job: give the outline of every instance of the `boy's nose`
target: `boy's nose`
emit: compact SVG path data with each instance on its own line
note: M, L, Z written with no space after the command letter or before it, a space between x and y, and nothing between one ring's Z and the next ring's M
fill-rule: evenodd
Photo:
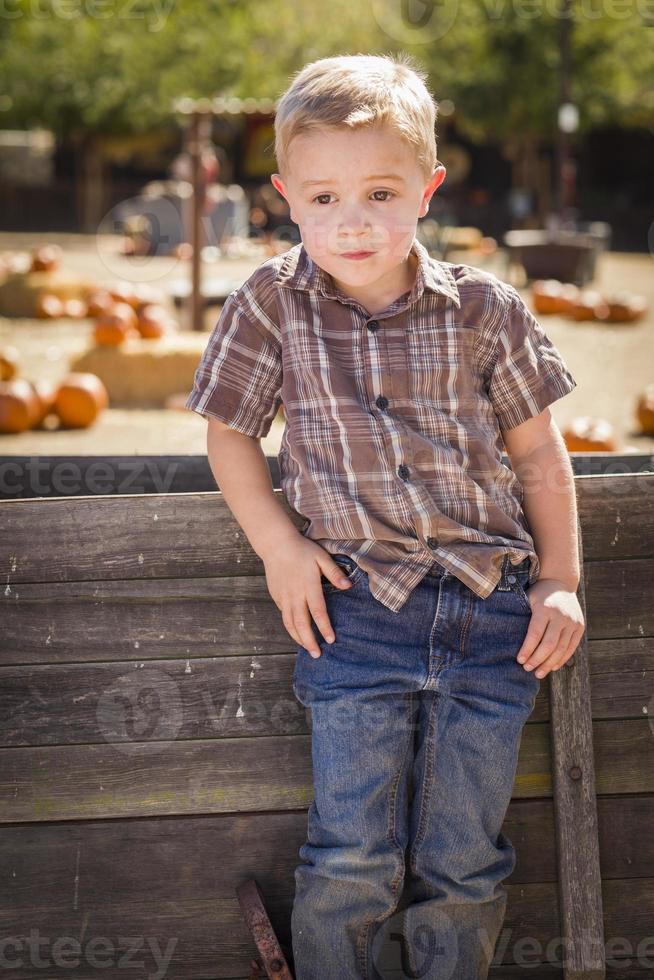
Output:
M369 235L371 231L371 227L369 219L361 210L355 210L351 209L348 211L344 211L338 224L340 239L347 245L352 243L349 239L355 239L361 236Z

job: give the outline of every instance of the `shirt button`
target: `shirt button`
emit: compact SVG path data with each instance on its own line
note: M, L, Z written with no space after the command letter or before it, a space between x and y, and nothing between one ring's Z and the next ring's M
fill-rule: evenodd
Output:
M410 472L409 468L405 464L401 464L398 469L398 473L401 478L406 480L409 476Z
M378 330L379 326L379 322L375 320L371 320L367 325L368 330L369 330L374 333L374 332Z
M379 396L376 400L376 403L379 408L383 410L387 408L389 403L387 398L383 396Z
M434 537L431 536L427 538L427 543L430 548L434 548L434 549L438 547L438 540Z

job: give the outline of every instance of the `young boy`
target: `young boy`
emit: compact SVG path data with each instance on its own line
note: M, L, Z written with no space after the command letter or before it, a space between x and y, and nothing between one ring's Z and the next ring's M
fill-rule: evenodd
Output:
M504 880L514 869L515 851L501 828L511 796L522 729L533 708L541 678L571 658L585 627L576 595L579 577L574 486L569 456L547 407L577 385L558 352L512 286L472 266L434 260L416 238L417 223L446 174L436 157L436 106L421 72L404 57L354 55L317 60L296 75L277 107L275 147L279 172L271 177L300 229L302 242L264 263L228 297L199 366L186 406L207 417L209 461L225 499L265 567L267 587L298 647L292 688L300 703L311 708L314 799L308 814L308 841L301 847L291 925L296 980L342 980L379 977L381 925L398 909L403 882L407 892L391 942L400 943L403 967L426 980L485 979L506 911ZM267 434L281 402L287 418L279 455L282 493L307 523L300 534L276 501L259 439Z

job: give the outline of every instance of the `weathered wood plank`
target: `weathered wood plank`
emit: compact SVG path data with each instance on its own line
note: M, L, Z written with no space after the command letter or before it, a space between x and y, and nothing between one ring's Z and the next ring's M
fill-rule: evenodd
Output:
M47 663L107 660L145 660L157 657L233 656L247 654L259 656L294 650L296 645L284 627L280 612L270 597L263 574L220 578L199 578L67 583L23 584L14 587L0 602L3 627L0 637L0 663Z
M7 499L51 498L64 496L200 492L215 491L217 486L206 455L160 455L101 456L85 455L35 456L19 456L5 457L0 482L0 500ZM271 471L276 472L279 487L277 457L266 457Z
M49 663L161 657L232 655L278 653L296 649L296 645L283 626L280 612L269 596L264 575L254 574L233 577L125 580L7 584L0 594L0 614L3 626L0 636L0 663ZM654 593L654 559L584 564L587 612L587 631L590 641L611 639L616 645L622 638L643 641L654 636L654 605L649 597Z
M182 577L261 574L262 564L230 512L220 492L208 493L62 497L3 501L0 506L0 577L9 588L23 582ZM606 477L602 476L578 477L576 484L580 518L586 547L586 561L654 557L654 514L651 504L654 474L639 474ZM307 525L305 518L290 508L280 489L275 491L281 506L299 529Z
M228 508L221 493L129 495L3 501L0 507L0 577L6 589L22 582L103 580L262 574L262 563ZM280 490L276 491L281 507L300 529L307 523L288 505Z
M5 457L0 488L0 500L107 494L214 492L217 486L206 455L175 455L155 454L130 456L86 456L73 455ZM613 475L634 472L654 472L654 456L644 453L616 454L589 453L570 453L574 475ZM274 488L280 488L278 458L269 454L266 458ZM502 463L510 468L509 456L502 454Z
M71 663L35 664L21 663L0 668L0 746L64 745L119 741L125 737L129 726L152 733L151 737L183 739L306 734L310 729L310 713L294 698L292 682L296 653L278 653L264 649L249 656L190 657L182 659L137 659L145 645L141 640L141 649L107 650L121 658L116 662L82 662L83 646L70 651ZM594 719L649 718L654 725L654 639L619 641L619 647L608 640L589 644L591 676L591 711ZM528 724L550 720L550 679L543 682ZM593 664L597 647L600 667Z
M130 713L129 702L125 710L125 740L108 744L27 747L0 750L0 790L4 822L112 818L172 814L248 812L275 809L283 810L308 805L312 798L310 737L306 735L167 741L165 714L159 715L164 737L159 740L157 728L138 727L139 717ZM654 793L654 758L651 729L647 720L596 721L594 733L598 793ZM552 796L549 724L528 724L524 729L513 796L520 797Z
M295 654L268 655L264 656L159 660L110 663L4 667L0 669L0 745L21 746L120 743L140 732L148 740L228 738L246 738L309 733L308 710L293 696L292 683Z
M293 873L306 829L306 812L159 819L76 822L4 827L0 840L0 876L12 896L0 909L3 936L25 936L33 928L49 940L40 948L45 963L52 963L53 944L57 937L72 936L81 941L80 971L51 966L46 973L49 979L92 972L89 944L94 937L106 937L112 945L104 956L103 977L139 980L155 971L158 953L170 955L167 978L194 980L198 977L228 978L240 975L255 952L236 899L236 886L249 877L255 877L262 888L275 930L284 945L290 941L290 913L294 887ZM507 883L508 899L507 916L499 939L494 977L519 976L507 970L524 956L525 963L560 959L552 803L541 800L512 802L504 827L516 846L517 864ZM606 943L621 938L620 959L625 960L629 948L633 959L639 944L650 934L654 910L654 878L626 879L610 875L605 883ZM617 841L608 834L604 843L611 872L626 867L620 856L620 845L636 827L625 819L625 800L599 800L600 826L619 828ZM3 977L34 980L44 975L44 968L30 967L27 949L21 969L3 968ZM133 962L118 966L118 953L124 954L129 944L119 937L141 937L141 947ZM644 962L639 973L624 973L624 977L652 977ZM544 837L542 854L532 836L538 828ZM532 966L521 965L522 975L537 976ZM652 812L651 798L648 809L633 814L632 821ZM613 972L609 957L607 976L617 978L622 974ZM518 827L525 828L529 837L521 840Z
M594 639L616 637L654 636L654 562L650 560L634 560L630 561L608 561L584 563L585 591L587 611L588 637Z
M587 629L585 629L571 662L550 676L550 695L552 771L558 863L558 882L560 917L566 952L564 973L567 980L603 980L606 973L605 952L603 948L603 914L596 795L596 785ZM577 531L580 562L582 569L577 595L584 617L587 622L581 529L578 524Z

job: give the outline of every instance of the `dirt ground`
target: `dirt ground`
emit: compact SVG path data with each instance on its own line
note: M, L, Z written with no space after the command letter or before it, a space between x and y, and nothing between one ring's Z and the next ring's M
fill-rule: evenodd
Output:
M551 406L552 415L562 428L578 415L598 416L612 423L619 452L654 452L654 438L639 434L635 411L637 397L654 378L654 261L651 255L609 252L599 258L594 286L606 290L628 289L647 297L648 315L635 325L576 322L557 316L539 316L550 339L559 349L579 386L570 394ZM0 436L0 455L204 454L206 447L206 422L189 410L145 410L108 408L94 426L86 430L30 431L16 435ZM147 282L165 290L172 281L188 277L187 262L170 258L132 260L119 254L117 238L74 235L0 234L0 251L56 242L65 250L63 268L105 284L120 278ZM20 351L25 378L58 380L67 372L69 360L90 344L92 320L0 319L0 347L9 343ZM203 264L203 276L218 276L237 284L243 281L266 256L250 256ZM267 454L277 454L284 423L280 414L262 444ZM499 251L484 264L503 279L509 279L503 251ZM207 334L218 318L219 307L209 307L204 321ZM521 294L529 305L529 290L518 285ZM452 261L471 261L459 254Z

